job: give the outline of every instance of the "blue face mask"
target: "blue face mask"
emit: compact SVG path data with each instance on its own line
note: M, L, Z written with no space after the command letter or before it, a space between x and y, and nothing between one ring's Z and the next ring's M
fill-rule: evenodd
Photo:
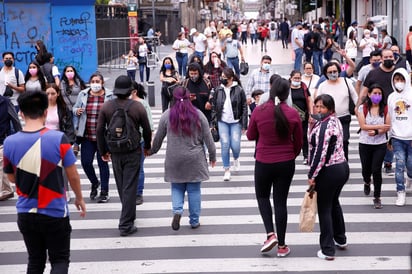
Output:
M172 67L172 65L170 64L164 64L165 69L171 69Z
M381 62L380 61L378 62L373 62L372 65L374 68L378 68L380 66Z
M393 53L395 59L397 59L401 56L400 55L399 53Z

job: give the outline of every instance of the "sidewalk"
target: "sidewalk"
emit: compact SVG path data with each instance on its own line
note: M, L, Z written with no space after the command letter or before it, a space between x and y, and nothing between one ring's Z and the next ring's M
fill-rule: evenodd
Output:
M260 66L261 58L264 55L269 55L272 59L272 68L273 72L282 76L288 78L290 73L293 69L292 52L290 45L288 49L283 49L281 41L267 41L267 53L260 51L260 40L257 44L251 45L250 43L250 39L248 39L248 45L242 47L244 51L246 61L249 63L249 73ZM105 87L109 89L113 89L114 83L116 78L121 75L126 75L126 69L117 69L99 68L98 70L101 72L105 79ZM159 66L150 71L150 81L154 82L155 105L156 109L161 107L161 98L160 94L161 88L161 83L159 78L160 66L162 62L160 61ZM161 61L164 57L169 56L174 59L175 53L171 45L167 45L158 47L158 54ZM240 80L244 86L247 84L248 79L248 75L244 76L242 75ZM139 79L139 73L137 70L136 77L136 81L140 82ZM146 92L148 92L148 86L145 84Z

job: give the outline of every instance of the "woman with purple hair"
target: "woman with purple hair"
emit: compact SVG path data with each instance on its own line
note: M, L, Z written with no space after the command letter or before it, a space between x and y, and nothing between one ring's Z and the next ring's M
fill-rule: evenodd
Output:
M189 90L183 87L176 87L173 92L173 102L171 108L165 111L161 116L150 154L154 154L158 152L162 145L164 138L167 137L167 143L165 161L165 171L164 180L171 183L172 204L173 214L172 229L177 231L180 227L180 219L183 213L183 209L185 193L188 192L189 214L189 224L194 229L200 226L199 218L201 209L201 192L200 190L201 182L209 179L208 165L204 148L205 145L208 150L210 163L213 168L216 163L216 149L211 135L208 121L202 112L193 106L190 100L190 94Z

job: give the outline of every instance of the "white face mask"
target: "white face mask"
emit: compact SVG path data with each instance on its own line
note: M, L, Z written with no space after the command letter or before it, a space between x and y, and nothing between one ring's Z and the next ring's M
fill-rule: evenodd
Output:
M269 70L271 65L266 63L265 63L263 64L262 65L262 69L268 71Z
M403 91L405 87L405 82L398 82L394 84L395 88L399 91Z
M99 92L102 88L102 84L96 83L92 83L90 86L91 90L94 92Z

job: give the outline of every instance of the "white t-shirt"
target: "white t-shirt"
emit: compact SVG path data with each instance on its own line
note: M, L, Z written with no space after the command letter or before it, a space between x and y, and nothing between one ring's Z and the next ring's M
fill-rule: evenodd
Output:
M181 39L176 39L173 44L172 48L176 50L181 53L188 53L188 48L190 44L190 43L187 39L179 40Z
M11 70L5 71L4 67L3 67L0 72L0 95L4 94L6 88L5 83L6 82L10 83L14 85L17 85L17 80L15 74L15 69L13 66ZM13 95L10 99L14 106L17 106L17 98L19 97L20 93L14 90L13 91ZM18 69L19 85L25 84L25 81L23 73L19 70Z
M375 50L375 47L376 41L374 38L370 37L371 38L364 38L360 41L360 45L358 46L362 47L364 44L365 46L362 50L362 57L369 57L371 52Z
M292 49L294 50L300 48L297 43L296 44L295 38L297 38L301 46L302 45L303 47L303 36L304 36L302 31L296 28L294 28L291 35L291 39Z
M193 41L195 45L195 51L200 52L204 52L206 50L206 46L205 43L206 39L207 39L205 35L201 33L200 32L197 36L193 36Z

